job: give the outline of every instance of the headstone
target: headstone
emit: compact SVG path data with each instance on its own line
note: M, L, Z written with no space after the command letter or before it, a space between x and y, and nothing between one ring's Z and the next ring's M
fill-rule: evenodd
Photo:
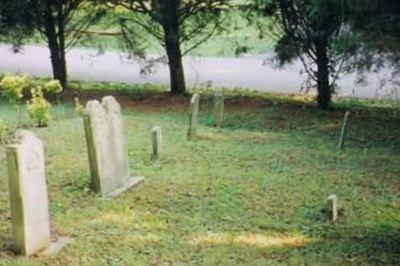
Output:
M192 97L190 102L189 115L189 129L187 135L189 140L196 136L197 132L198 115L199 111L200 95L197 93L195 93Z
M158 158L160 154L162 151L163 142L162 137L162 131L161 127L157 126L152 128L152 138L153 154L153 158Z
M340 150L341 149L342 149L344 145L346 135L347 131L349 116L350 116L350 112L346 112L344 118L342 127L340 137L338 146Z
M214 96L214 119L215 125L218 129L219 128L222 126L224 117L224 98L222 94L220 93L215 93Z
M337 196L333 194L334 195L330 195L327 199L328 208L330 219L332 222L336 222L336 221L338 218L338 198Z
M50 220L49 207L45 174L45 166L43 145L40 139L37 138L33 132L25 130L21 130L16 133L15 142L7 147L6 151L7 155L7 163L9 179L12 231L14 245L17 252L27 256L47 251L46 255L53 255L47 250L52 250L52 246L50 232ZM61 238L62 246L66 245L70 241L65 238ZM60 246L57 242L55 246Z
M123 131L123 124L120 105L113 96L107 96L103 98L101 104L98 100L89 101L86 106L84 117L83 115L90 167L91 183L91 187L94 192L100 194L104 197L112 197L119 194L144 180L144 177L131 177L129 169L128 154L127 148Z

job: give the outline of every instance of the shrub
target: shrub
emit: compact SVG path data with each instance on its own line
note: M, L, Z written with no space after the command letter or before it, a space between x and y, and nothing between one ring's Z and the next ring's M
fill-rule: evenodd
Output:
M44 85L44 89L48 92L50 93L57 94L61 93L63 89L61 84L59 80L51 80Z
M7 75L5 76L4 76L0 83L2 94L4 98L11 103L16 104L17 104L19 100L23 97L23 90L29 86L29 78L26 76L11 75Z
M75 110L78 115L83 116L85 110L84 106L80 103L80 101L78 97L76 97L74 98L75 106Z
M27 108L31 118L35 121L37 126L39 127L43 127L48 126L48 124L51 118L51 104L44 98L42 88L40 87L36 87L38 88L33 88L31 91L32 96L31 100L27 102Z
M8 130L8 126L6 122L4 120L0 119L0 142L2 142L3 143Z

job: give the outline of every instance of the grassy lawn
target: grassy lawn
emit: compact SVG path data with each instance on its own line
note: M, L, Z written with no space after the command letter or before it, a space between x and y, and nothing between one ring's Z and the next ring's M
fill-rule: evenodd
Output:
M53 235L70 236L75 240L55 258L31 258L15 257L7 250L11 236L11 228L4 147L1 147L0 186L0 205L1 265L255 265L394 265L400 263L400 212L399 188L400 132L399 121L382 112L352 112L345 150L337 151L337 142L344 111L322 111L299 104L280 101L233 99L227 100L225 125L222 130L213 129L210 102L203 101L201 107L199 137L190 143L186 139L188 120L186 112L189 98L154 97L133 102L126 97L119 99L124 107L125 128L132 172L146 177L146 182L111 200L104 200L94 195L88 190L89 170L82 122L70 105L56 107L55 119L49 128L34 129L45 144L48 189L49 193ZM163 129L165 149L161 159L151 160L151 128L159 124ZM328 223L325 210L325 200L332 193L338 194L341 214L337 224ZM12 122L14 113L3 101L0 105L0 117Z

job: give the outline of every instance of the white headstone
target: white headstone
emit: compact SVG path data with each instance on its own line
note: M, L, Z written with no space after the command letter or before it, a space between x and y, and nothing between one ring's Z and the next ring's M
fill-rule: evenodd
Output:
M50 217L49 213L47 189L45 177L45 170L43 144L40 139L37 138L34 133L26 130L21 130L16 133L16 143L7 147L7 156L11 211L12 231L15 247L19 253L29 256L49 247L51 243L50 234Z
M119 103L111 96L107 96L102 99L102 104L96 100L88 102L85 109L84 122L88 151L91 173L91 186L94 192L101 194L106 197L111 197L120 193L142 181L143 177L130 177L129 169L128 154L127 148L123 131L123 122Z
M11 212L12 232L14 245L17 252L27 256L35 254L51 255L55 254L71 241L69 238L59 238L55 243L51 243L50 230L50 221L49 206L45 173L45 165L43 145L41 141L33 132L25 130L21 130L16 133L15 139L15 143L7 146L7 164L8 170Z

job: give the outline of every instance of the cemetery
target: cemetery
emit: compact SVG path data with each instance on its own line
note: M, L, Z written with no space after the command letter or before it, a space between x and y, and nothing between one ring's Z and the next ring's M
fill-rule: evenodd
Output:
M305 101L287 98L251 97L237 98L225 95L223 121L217 128L216 95L199 92L189 97L149 96L145 101L133 101L125 96L101 96L89 93L81 101L85 107L83 116L70 104L53 105L53 118L47 127L35 127L24 110L21 122L27 129L18 132L2 144L1 178L1 265L34 265L38 264L65 265L127 265L183 263L207 265L224 264L279 264L287 260L294 265L365 263L370 261L395 263L397 251L394 245L398 239L396 223L398 200L398 179L397 154L399 129L391 118L382 119L383 108L370 113L367 105L356 109L348 116L346 138L342 140L344 110L315 112ZM13 126L14 111L4 101L1 107L2 118ZM291 113L291 120L283 119L286 113ZM344 141L342 148L338 148L338 141ZM368 123L369 131L363 130ZM378 166L385 161L385 167Z
M0 0L0 266L100 266L263 265L301 266L316 265L400 265L400 4L393 0L49 0Z

